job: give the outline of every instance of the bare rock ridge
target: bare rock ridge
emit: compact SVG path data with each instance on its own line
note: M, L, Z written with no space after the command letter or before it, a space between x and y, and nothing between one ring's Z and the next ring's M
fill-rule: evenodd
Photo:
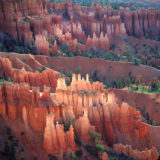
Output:
M122 62L114 61L113 62L105 60L95 58L91 58L93 59L78 56L74 57L66 58L68 57L51 57L38 55L32 56L34 55L22 55L14 53L11 54L9 53L0 52L0 57L4 58L8 58L10 59L5 61L12 61L10 62L6 62L6 66L7 64L9 65L4 67L7 68L12 68L8 66L12 63L12 66L23 71L22 69L24 65L25 70L30 70L35 72L37 73L34 73L30 72L26 72L27 74L36 75L40 75L40 73L36 72L39 69L40 69L45 66L45 67L50 69L54 69L56 80L59 76L59 75L56 71L62 72L67 75L71 71L76 72L76 68L79 68L82 75L84 77L87 73L92 78L93 75L95 71L97 71L97 75L99 79L99 81L101 81L107 84L111 83L114 79L118 79L123 80L130 75L134 80L136 77L140 77L144 79L148 82L154 77L159 77L160 73L160 71L159 70L152 67L143 65L137 66L131 63ZM41 76L46 76L46 73L50 74L54 71L46 70L46 71L45 75L42 71ZM52 86L48 83L54 83L50 81L49 82L45 82L46 86ZM53 75L47 77L52 78ZM40 83L44 83L44 79ZM54 89L56 85L52 85ZM42 88L43 84L39 87ZM35 84L32 83L33 87ZM8 71L6 73L8 76Z
M9 77L15 83L25 83L29 85L30 86L38 87L42 90L44 88L44 84L45 85L49 87L53 90L56 89L58 74L57 76L53 70L46 70L41 73L38 72L38 71L34 73L32 72L28 72L23 68L20 70L14 69L12 68L12 64L10 60L6 58L1 58L0 61L0 71L1 69L0 77L6 78L8 81Z

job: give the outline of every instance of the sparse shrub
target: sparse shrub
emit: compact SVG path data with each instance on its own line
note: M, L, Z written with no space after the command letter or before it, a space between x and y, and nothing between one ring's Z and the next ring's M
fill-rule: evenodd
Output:
M139 79L136 79L135 83L137 87L137 91L139 89L140 81Z
M102 135L101 134L91 130L90 132L89 130L89 134L91 135L91 142L95 145L92 147L93 146L88 147L90 148L89 152L92 152L93 155L93 151L94 153L95 151L94 155L95 153L97 156L98 152L104 152L104 146L102 145L101 144L100 140L97 139L102 137Z
M0 50L1 52L3 48L3 44L1 43L0 43Z
M5 81L4 77L1 79L0 80L3 84Z
M68 55L68 57L73 57L74 56L73 53L69 52Z
M131 80L130 77L127 77L125 80L125 84L128 88L128 90L131 84Z
M70 70L68 76L72 81L72 78L73 72L71 71Z
M83 55L85 57L93 58L93 55L87 52L84 52Z
M142 63L140 59L136 58L134 60L134 64L138 66Z
M46 67L42 67L42 68L37 70L41 73L45 70L46 70Z
M31 70L29 69L25 69L27 72L31 72Z
M147 46L146 45L145 41L143 44L143 47Z
M81 141L79 137L75 136L74 140L75 138L75 143L79 146L83 145L82 144Z
M81 149L75 152L75 154L79 157L81 157L83 155L83 151Z
M8 82L13 82L13 79L9 78L8 77Z
M151 85L151 91L158 91L159 89L159 85L157 80L155 79L154 79Z
M155 126L156 126L156 121L154 120L152 120L152 125Z
M70 125L74 126L73 121L70 119L68 119L65 125L65 131L68 131L70 127Z
M78 67L75 69L77 74L80 73L80 69L81 71L80 67Z
M94 70L92 76L92 80L95 81L99 81L98 72L97 70Z
M71 160L78 160L77 157L74 152L71 152L69 158L70 156Z
M107 52L106 52L104 56L104 59L107 60L112 60L112 58L111 53Z
M125 55L127 56L127 60L131 62L133 60L133 56L130 51L126 51Z
M97 144L96 147L99 153L100 152L104 152L104 146L100 144Z
M101 134L91 130L90 132L89 130L89 134L94 137L102 137L102 135Z

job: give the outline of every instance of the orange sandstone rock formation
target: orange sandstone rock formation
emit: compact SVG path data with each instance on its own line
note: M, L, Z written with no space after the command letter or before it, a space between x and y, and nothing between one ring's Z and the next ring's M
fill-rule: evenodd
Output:
M43 147L48 153L56 155L56 154L60 154L61 150L66 151L69 146L72 150L76 150L77 147L74 140L74 131L72 125L70 126L69 131L68 130L65 134L63 125L58 124L54 125L54 116L52 115L47 115L46 118L46 125L44 135L44 140Z
M52 70L46 70L41 73L38 72L38 71L34 73L32 72L28 72L23 68L20 70L12 69L12 65L9 59L5 58L1 58L0 61L0 71L1 69L0 77L2 78L6 78L6 79L10 78L12 79L14 83L26 83L30 86L40 87L41 91L44 87L44 85L45 85L52 88L53 91L56 88L57 84L56 76L54 71Z
M71 85L68 87L66 86L65 79L63 78L59 78L57 82L57 86L56 90L64 90L75 91L79 90L90 91L102 91L103 89L103 84L98 82L94 82L92 85L89 81L89 77L88 73L86 76L86 80L80 76L82 75L80 74L78 74L76 78L76 74L73 74L72 79Z
M84 111L83 117L80 117L80 118L76 120L75 125L75 129L76 133L81 139L87 141L85 142L89 142L91 141L90 137L91 138L89 134L89 131L95 131L95 127L91 125L88 118L87 111L85 108Z
M150 150L146 149L144 151L140 151L132 149L132 147L130 146L125 146L121 144L115 144L114 146L114 150L117 151L119 151L123 153L129 157L135 158L141 160L158 160L159 155L157 149L154 147L153 146Z
M82 116L86 117L83 113L84 108L87 108L87 113L89 121L91 125L95 126L96 131L103 134L105 139L109 145L113 145L114 143L119 142L125 144L130 144L134 147L136 147L139 149L144 149L144 146L148 145L151 147L153 143L153 139L150 138L152 133L155 129L159 130L159 128L155 128L147 124L143 123L140 113L126 103L118 104L114 94L110 94L106 95L102 90L94 90L97 92L84 92L80 90L84 90L88 91L88 88L82 86L84 84L89 87L90 83L82 83L81 81L81 87L77 87L80 79L80 75L78 82L76 79L74 74L72 80L70 87L66 86L64 79L59 79L56 93L55 93L57 101L61 104L72 105L74 114L76 118L82 119ZM158 145L154 139L154 144ZM122 138L124 134L125 134L125 138Z
M41 35L36 35L36 39L35 42L37 53L47 55L49 55L49 43L46 39L45 36Z
M57 55L59 55L60 54L57 48L57 42L55 40L53 47L52 52Z

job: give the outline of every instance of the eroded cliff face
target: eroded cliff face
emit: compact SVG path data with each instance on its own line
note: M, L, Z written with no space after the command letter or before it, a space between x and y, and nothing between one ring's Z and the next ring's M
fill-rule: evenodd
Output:
M138 37L144 36L153 38L154 39L158 39L159 29L159 12L152 8L150 8L147 10L146 10L142 8L138 11L131 11L128 9L122 10L121 12L121 16L126 26L126 31L127 29L128 34L137 36Z
M23 68L20 70L14 69L13 70L11 61L7 58L0 58L0 71L1 69L0 77L5 79L8 80L10 78L15 83L25 83L29 85L29 86L40 87L40 90L43 90L44 88L44 86L50 87L53 90L55 90L57 85L57 79L59 76L55 74L56 73L52 70L45 70L41 73L37 72L28 72Z
M37 54L44 54L49 56L51 52L54 54L59 54L59 51L57 51L55 42L54 41L58 38L61 45L67 44L71 52L76 54L80 54L84 51L86 51L93 47L105 51L109 51L109 40L112 35L126 35L126 31L123 23L122 23L119 15L108 16L107 9L102 7L95 4L88 11L86 7L82 7L77 4L73 4L69 1L59 4L55 2L51 2L39 0L37 1L26 0L22 2L18 0L11 1L7 0L0 2L1 9L0 7L0 21L2 25L0 27L0 31L7 33L14 39L19 41L29 46L35 46Z
M43 147L48 153L56 155L62 153L60 152L65 151L68 149L66 148L71 148L73 151L77 149L77 147L74 140L74 130L71 124L71 127L70 125L69 132L68 130L65 134L64 130L64 126L59 124L58 125L58 120L56 125L54 125L54 115L51 114L46 116L46 125L44 133L44 138Z
M140 159L151 158L157 159L157 150L153 149L150 151L141 152L141 150L145 150L146 147L150 149L154 146L159 150L159 146L160 136L159 138L160 127L155 127L143 122L140 112L135 109L124 102L120 104L113 93L105 91L101 83L97 82L90 84L88 74L85 79L81 78L81 74L77 76L73 74L71 85L67 87L63 78L58 79L56 92L54 93L49 91L46 87L43 92L40 92L38 88L30 88L26 83L21 84L5 83L0 85L0 116L6 121L10 120L14 122L22 121L24 125L29 127L32 131L34 136L38 133L42 135L43 139L35 141L34 149L39 150L35 147L41 146L40 148L47 153L54 155L60 155L65 152L65 153L72 150L74 151L78 149L74 139L75 136L79 137L82 142L91 144L91 138L89 132L91 131L95 131L101 134L103 144L108 145L112 147L115 144L120 143L124 145L128 144L132 146L131 155ZM69 119L75 124L70 126L68 131L64 130ZM124 151L123 146L115 150ZM139 149L136 152L132 149ZM24 131L28 133L28 128ZM26 137L25 143L28 139ZM28 149L32 151L32 148Z
M145 149L145 146L151 147L155 145L158 147L158 142L157 144L156 139L158 139L158 135L155 134L156 138L151 138L152 134L156 131L158 132L160 128L158 127L154 127L143 122L142 123L142 118L140 112L130 106L126 103L119 104L114 94L108 93L107 94L102 90L100 91L95 89L90 92L86 90L86 92L82 91L80 92L77 88L73 88L72 86L78 84L81 79L75 81L75 77L73 74L73 82L76 82L71 84L71 86L67 87L64 85L64 81L61 79L58 80L58 86L62 86L56 89L58 89L55 94L56 98L61 104L72 105L73 107L73 112L76 118L84 118L88 117L91 125L95 126L96 130L97 131L102 134L109 145L113 145L114 143L131 144L135 148L140 149ZM85 80L83 84L81 81L81 86L85 85ZM84 108L88 111L84 113ZM125 138L123 138L124 136L125 134ZM86 124L87 126L87 119ZM64 88L64 90L61 89ZM86 80L87 82L87 77Z
M110 38L114 35L121 35L122 37L127 35L133 35L138 37L142 37L144 36L149 38L158 40L160 31L160 13L152 8L147 10L143 9L136 11L131 11L128 9L123 9L115 10L111 8L107 8L98 4L94 3L91 7L85 7L74 4L69 1L59 4L55 2L51 2L39 0L37 1L26 0L22 2L18 0L11 1L7 0L2 0L0 3L0 23L1 21L0 31L7 33L14 39L19 41L29 46L35 46L38 54L43 54L48 55L50 54L49 50L55 54L59 53L55 50L55 42L53 45L53 41L58 37L61 43L61 45L68 44L71 52L76 54L80 54L84 51L88 51L90 48L95 47L98 49L105 51L109 51L110 45ZM76 47L78 47L78 51L77 51Z
M141 160L152 160L150 159L155 160L157 160L159 156L159 155L155 147L153 147L149 150L145 149L146 150L139 152L141 151L135 150L130 146L126 146L119 144L115 144L114 147L115 150L118 151L119 151L130 157L131 157Z
M37 88L33 88L31 91L30 89L27 85L23 84L19 85L18 84L16 85L12 83L5 83L0 85L1 89L0 88L1 94L1 106L0 104L1 112L1 116L5 118L6 117L14 121L15 120L19 119L19 118L23 120L25 124L27 124L31 126L33 130L39 132L43 132L45 125L45 116L47 112L47 108L43 107L43 103L40 103L40 101L42 101L39 91Z

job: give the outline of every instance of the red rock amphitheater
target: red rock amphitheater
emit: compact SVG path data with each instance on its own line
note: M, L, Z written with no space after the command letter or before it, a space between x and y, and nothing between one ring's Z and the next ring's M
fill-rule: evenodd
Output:
M101 142L106 148L108 144L111 148L114 145L113 149L120 151L127 155L128 153L123 145L131 145L129 156L140 159L158 159L158 153L160 137L158 133L160 133L160 126L152 126L146 123L140 113L140 108L135 108L129 105L116 95L121 92L117 93L111 90L105 90L102 83L96 82L90 84L88 74L84 80L79 73L78 77L73 73L72 81L70 85L66 86L64 78L56 78L54 70L47 70L40 73L32 73L32 79L33 81L35 76L34 86L26 80L30 77L30 72L25 71L25 69L20 70L11 68L11 63L8 59L2 58L0 67L6 77L7 76L13 78L14 83L10 82L0 83L0 109L1 121L12 129L14 133L20 140L31 154L39 159L47 159L47 154L51 154L61 158L62 153L67 153L70 151L76 151L80 148L76 143L74 137L75 135L81 138L80 140L90 144L90 138L89 131L95 131L102 134ZM71 125L68 131L63 130L68 118L74 122L74 129ZM38 87L41 76L44 81L40 80L41 84L49 87L42 90ZM54 85L51 83L47 83L47 81L52 81ZM45 78L43 75L50 74ZM24 137L20 135L23 131ZM159 118L155 119L159 122ZM146 148L147 145L148 151Z
M143 9L136 11L130 11L129 9L125 9L115 10L111 8L102 7L100 4L93 3L93 5L89 8L80 6L76 3L72 3L68 0L68 1L61 4L54 2L49 2L46 0L24 0L24 2L17 0L10 1L8 0L1 0L0 5L0 20L1 24L0 27L0 31L7 33L14 39L17 39L21 42L27 45L34 45L38 54L49 55L49 49L51 49L54 54L58 54L56 43L52 43L56 35L62 44L69 44L71 52L76 53L76 46L78 46L80 55L82 51L88 50L91 47L96 47L100 49L105 51L109 51L110 45L110 39L112 36L119 35L125 36L126 35L133 35L138 37L142 37L146 35L153 39L158 39L160 31L160 27L159 23L160 19L160 12L155 10L151 8L147 10Z
M160 71L152 67L143 65L135 65L129 62L108 61L97 58L89 58L81 57L82 53L95 47L102 51L109 51L111 39L115 36L126 37L130 35L142 38L147 35L149 39L157 40L160 33L160 12L153 9L132 11L127 8L122 8L115 10L110 7L107 8L97 3L93 3L91 7L87 7L81 6L77 3L71 3L70 1L59 3L46 0L0 0L0 32L7 33L14 41L18 40L21 44L29 46L34 46L36 50L36 55L0 52L0 155L0 159L5 160L49 160L53 159L66 160L74 159L87 160L92 160L96 159L109 160L117 159L122 160L158 160L160 148L160 93L155 93L151 94L145 93L130 92L124 89L104 89L104 84L110 83L115 79L123 80L130 75L132 79L139 77L144 79L147 83L154 77L160 78ZM60 57L61 53L59 45L68 45L70 51L77 57ZM90 82L90 76L91 78L96 70L99 81ZM154 120L156 125L149 124ZM73 71L72 77L67 75ZM70 81L69 85L67 82L68 78ZM52 52L55 57L51 57ZM76 73L78 68L80 73Z

